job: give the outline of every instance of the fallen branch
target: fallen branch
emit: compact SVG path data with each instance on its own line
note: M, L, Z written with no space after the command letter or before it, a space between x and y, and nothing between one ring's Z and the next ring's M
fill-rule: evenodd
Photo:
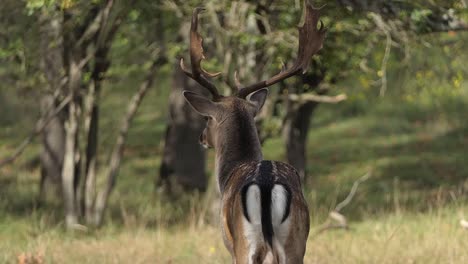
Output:
M56 108L50 111L50 114L47 114L45 119L42 118L38 120L35 128L26 139L24 139L22 143L16 148L12 155L4 159L0 160L0 168L7 164L14 162L23 152L26 148L33 140L36 136L40 134L48 124L70 101L72 97L68 97L62 101Z
M365 181L371 176L371 172L369 172L354 182L349 194L348 195L344 200L335 207L335 211L339 212L346 206L351 202L356 193L358 187L361 183Z
M347 221L346 217L339 212L344 208L351 202L355 195L360 184L370 178L372 171L368 172L353 183L353 185L349 193L346 198L335 207L335 209L330 212L328 217L324 224L316 230L315 230L311 236L314 237L328 230L333 229L342 229L349 230L350 228Z
M468 221L464 219L461 219L460 222L461 227L468 230Z
M338 103L347 99L347 95L345 94L340 94L335 96L315 95L317 94L306 93L308 94L303 94L299 95L295 94L290 94L288 99L294 102L311 102L326 103L330 103L334 104Z

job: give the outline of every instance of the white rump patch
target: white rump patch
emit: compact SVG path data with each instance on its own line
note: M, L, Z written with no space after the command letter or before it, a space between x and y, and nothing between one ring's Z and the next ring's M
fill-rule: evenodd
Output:
M271 195L272 203L271 201L272 211L271 209L272 217L272 222L273 226L277 226L281 225L281 223L286 213L287 201L287 192L285 188L281 185L277 184L273 187Z
M256 185L252 184L254 185L249 186L247 191L246 194L246 204L248 217L250 221L250 223L254 225L259 224L261 225L261 199L260 188Z
M288 194L286 189L282 185L276 184L272 190L271 197L272 201L271 206L272 222L274 233L273 245L279 257L280 263L286 263L286 257L284 249L285 244L289 234L290 219L289 215L283 223L282 221L286 213L287 204L287 200Z
M273 246L274 250L279 257L280 263L286 263L286 257L284 249L287 238L288 238L291 219L292 218L288 216L283 223L282 221L286 212L288 194L285 188L281 185L275 184L271 191L271 213L274 236L273 237ZM244 233L244 237L246 238L249 250L248 258L250 264L255 253L258 244L263 242L264 240L262 232L261 213L261 194L259 186L254 184L249 186L246 192L246 210L250 221L249 222L245 216L243 221ZM274 258L273 253L268 251L263 263L270 263Z
M244 229L244 235L247 241L248 246L249 250L248 256L249 264L252 259L255 253L257 245L259 241L263 240L262 236L261 215L261 198L260 189L256 184L249 186L246 192L246 209L250 222L244 217L243 225Z

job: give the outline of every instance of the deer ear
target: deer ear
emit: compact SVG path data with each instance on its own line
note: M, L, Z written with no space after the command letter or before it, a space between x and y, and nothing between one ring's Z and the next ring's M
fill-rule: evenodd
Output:
M248 101L254 103L257 109L257 113L260 111L264 104L268 95L268 90L267 88L263 88L250 94L247 98Z
M183 95L191 107L200 114L204 116L207 116L214 117L217 107L214 102L213 102L209 99L203 96L193 92L187 91L183 91Z

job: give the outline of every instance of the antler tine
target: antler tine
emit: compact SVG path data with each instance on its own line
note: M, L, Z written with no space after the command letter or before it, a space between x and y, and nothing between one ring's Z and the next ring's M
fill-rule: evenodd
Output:
M306 71L313 55L317 53L322 48L327 29L323 25L322 21L320 21L319 9L315 8L309 3L306 6L304 24L303 26L298 27L299 35L299 41L298 56L293 66L289 69L283 70L269 79L258 82L240 89L237 96L241 98L244 98L251 93L262 88L270 86L280 81L301 73ZM320 26L318 29L317 27L319 20L320 22Z
M238 76L238 72L236 70L234 73L234 82L236 87L238 91L241 89L242 85L239 80Z
M182 57L180 61L180 66L186 75L198 82L201 85L209 90L213 97L213 99L217 99L221 97L216 87L208 78L212 78L217 76L221 74L220 72L216 73L210 73L205 70L201 67L201 62L205 58L202 45L203 39L198 32L198 14L205 10L204 8L198 7L194 9L192 17L190 33L190 52L191 66L192 72L188 71L185 65Z

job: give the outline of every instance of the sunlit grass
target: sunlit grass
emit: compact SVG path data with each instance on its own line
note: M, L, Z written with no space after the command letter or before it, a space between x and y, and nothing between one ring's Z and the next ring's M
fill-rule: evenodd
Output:
M311 211L311 231L316 230L326 220L328 212L347 195L354 181L370 171L372 176L360 186L352 202L342 212L348 219L351 231L334 230L309 238L306 263L468 263L468 232L459 225L460 219L468 217L468 151L468 124L465 119L468 108L468 83L464 82L455 91L440 95L440 91L425 90L406 98L396 93L387 98L364 101L348 101L336 106L320 106L313 117L308 142L308 178L304 188ZM15 263L18 257L38 257L50 263L228 263L230 258L223 244L217 218L216 202L218 198L213 178L208 192L168 197L154 188L162 153L162 143L167 115L166 109L168 89L167 80L163 79L147 96L130 130L128 143L115 189L110 199L104 227L98 230L66 232L63 225L60 202L50 202L44 207L37 207L39 169L30 162L38 157L39 145L38 140L13 164L0 169L0 263ZM100 144L100 169L105 166L128 100L136 88L130 80L103 92ZM23 108L19 100L11 100L9 108L21 109L17 116L25 117L15 123L15 114L9 113L0 118L0 158L7 156L33 127L36 115L25 115L34 105ZM282 138L268 139L263 148L265 159L285 160ZM209 152L207 162L211 173L213 166L213 153ZM422 80L410 81L407 85L421 85ZM99 182L104 182L101 169ZM422 84L430 87L430 80ZM436 93L441 97L431 98Z
M181 226L176 227L145 228L140 227L124 228L109 225L101 230L85 234L81 233L65 233L60 226L46 228L42 230L29 226L30 220L14 222L7 228L1 225L0 236L10 238L0 240L0 262L13 262L20 254L41 255L47 263L191 263L227 263L230 259L226 249L224 248L218 226L204 225L199 227ZM352 223L350 231L335 230L324 233L309 238L305 263L465 263L468 259L468 241L466 237L468 230L462 229L458 222L463 215L467 213L468 206L451 206L446 208L436 208L424 213L403 212L377 216L369 214L362 222ZM312 230L318 228L319 223L313 223Z

